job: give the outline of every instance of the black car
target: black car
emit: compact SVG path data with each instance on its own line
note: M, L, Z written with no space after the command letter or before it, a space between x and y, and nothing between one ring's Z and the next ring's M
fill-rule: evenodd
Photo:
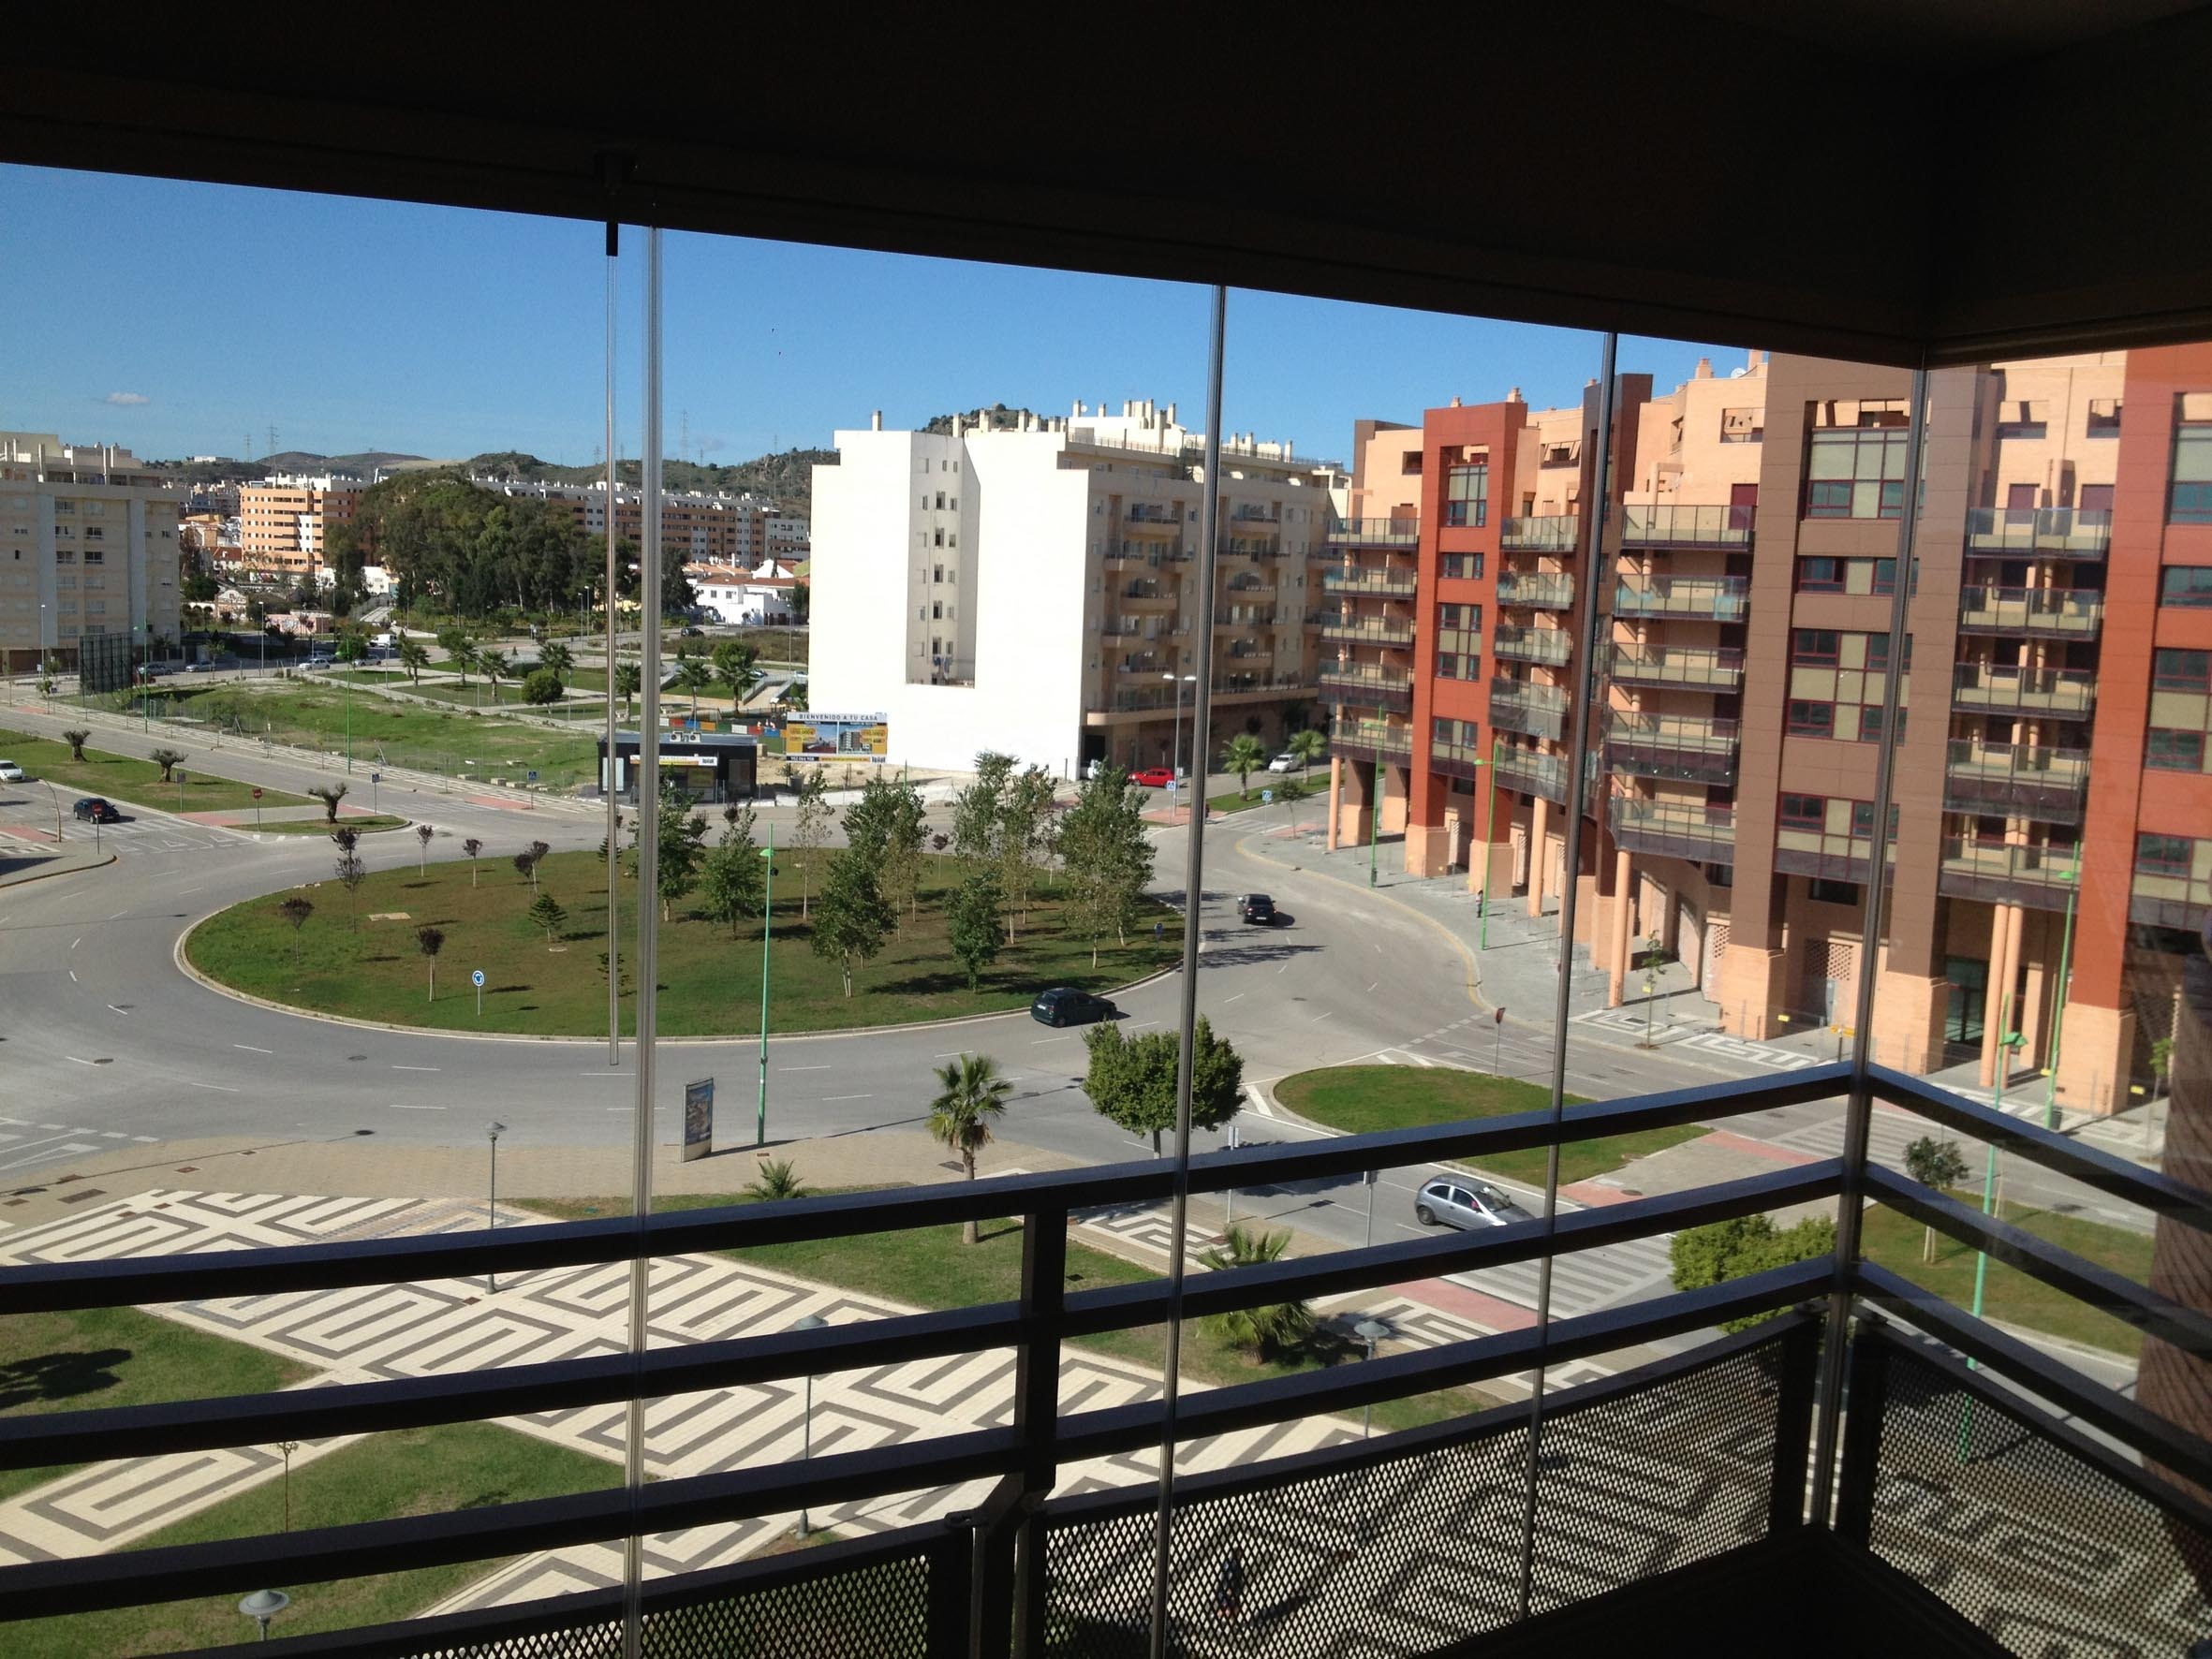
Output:
M1102 1020L1113 1018L1117 1011L1111 1000L1063 986L1040 992L1032 1004L1031 1012L1035 1020L1053 1027Z
M1238 902L1238 912L1241 919L1249 925L1275 926L1279 918L1271 896L1260 893L1243 895Z
M75 819L97 823L111 823L120 821L121 814L105 798L89 797L77 800L72 807Z

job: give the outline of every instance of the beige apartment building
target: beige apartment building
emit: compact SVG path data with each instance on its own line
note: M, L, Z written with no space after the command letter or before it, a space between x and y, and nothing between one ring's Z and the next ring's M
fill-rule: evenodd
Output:
M773 500L748 492L733 496L664 490L662 501L662 536L666 555L682 563L749 567L770 558L789 562L807 557L809 521L804 517L782 512ZM569 512L587 537L604 534L607 519L605 484L568 485L477 478L476 485L509 496L540 501ZM639 492L628 488L616 490L615 533L635 545L641 537L642 516Z
M354 521L363 485L360 480L330 477L281 477L239 486L239 562L248 570L296 579L317 573L323 565L327 527Z
M109 446L65 445L55 434L0 433L0 663L8 674L35 673L42 662L73 669L90 641L122 641L124 651L179 633L178 499L130 452Z

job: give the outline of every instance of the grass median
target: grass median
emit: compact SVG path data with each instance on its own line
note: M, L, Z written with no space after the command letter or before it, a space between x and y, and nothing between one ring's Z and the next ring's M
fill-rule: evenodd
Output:
M197 770L203 760L184 763L185 782L161 782L161 768L154 762L111 754L88 746L78 762L66 742L37 738L18 731L0 729L0 756L22 766L34 782L50 782L65 794L101 796L114 801L174 812L222 811L253 807L253 785ZM259 803L265 808L313 804L306 797L266 788Z
M277 820L250 826L243 821L233 827L241 829L253 828L258 833L300 836L328 836L333 828L344 827L364 833L374 833L406 827L412 820L390 815L370 814L360 815L342 815L337 825L332 825L326 817Z
M981 1223L978 1244L963 1243L958 1224L727 1252L732 1259L861 1295L927 1310L968 1307L1019 1299L1024 1223L1018 1218ZM1211 1385L1225 1386L1315 1371L1362 1358L1361 1345L1323 1331L1297 1357L1263 1362L1222 1339L1204 1319L1186 1323L1180 1353L1184 1375ZM1376 1403L1373 1421L1384 1430L1413 1427L1479 1411L1499 1402L1478 1388L1458 1388ZM1163 1275L1069 1237L1065 1287L1069 1293L1153 1281ZM1069 1343L1157 1372L1164 1362L1165 1327L1152 1326L1072 1338ZM626 1201L614 1198L541 1199L519 1200L540 1213L567 1221L628 1213ZM742 1195L667 1195L655 1199L656 1211L686 1210L753 1201Z
M1256 775L1249 793L1233 790L1210 798L1207 804L1210 812L1231 814L1266 807L1283 808L1287 804L1326 793L1322 785L1306 784L1293 777L1271 774L1262 779ZM1272 800L1262 800L1263 795L1272 795Z
M290 1526L301 1530L432 1515L597 1490L621 1484L621 1465L492 1423L465 1423L376 1434L294 1466L288 1480ZM237 1593L0 1624L0 1659L51 1659L53 1655L163 1652L238 1642L252 1630L237 1610ZM420 1613L500 1564L489 1560L284 1588L293 1600L272 1632L288 1637L388 1622ZM282 1533L286 1520L285 1479L269 1478L126 1547L133 1550Z
M1441 1124L1546 1109L1550 1101L1549 1091L1521 1080L1452 1069L1390 1065L1351 1065L1305 1071L1274 1083L1275 1097L1287 1108L1314 1122L1354 1134ZM1683 1125L1566 1143L1559 1148L1561 1185L1615 1171L1630 1162L1704 1135L1703 1126ZM1547 1177L1547 1150L1534 1149L1484 1154L1479 1162L1461 1159L1503 1180L1541 1188ZM1568 1108L1588 1103L1580 1097L1568 1095Z
M213 978L258 997L346 1017L456 1031L592 1036L605 1034L607 985L599 960L606 932L606 869L594 853L553 854L538 868L536 890L555 898L568 914L553 939L530 918L534 885L511 867L521 837L475 861L440 862L419 874L413 849L365 855L383 864L351 898L332 880L301 892L316 908L296 937L273 894L230 907L194 929L187 947L191 963ZM924 858L918 916L855 974L856 995L844 996L837 962L815 955L801 910L804 873L827 855L777 852L771 966L771 1030L785 1032L845 1029L1020 1009L1048 985L1107 992L1179 960L1179 923L1156 943L1153 921L1172 918L1162 907L1147 907L1124 947L1105 940L1094 970L1087 940L1071 935L1052 895L1031 905L1028 921L972 990L950 950L942 900L965 873L959 859ZM757 921L730 928L692 916L683 901L658 938L660 1035L745 1035L757 1030L762 944ZM435 1001L429 997L429 964L418 951L418 931L428 924L443 932ZM626 890L621 939L636 939L634 882ZM487 976L480 1018L468 975L477 968ZM625 954L627 994L635 959Z

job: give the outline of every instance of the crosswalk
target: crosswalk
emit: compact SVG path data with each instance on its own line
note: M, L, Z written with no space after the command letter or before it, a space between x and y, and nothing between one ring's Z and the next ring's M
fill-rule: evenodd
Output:
M1654 1295L1671 1285L1670 1234L1556 1257L1553 1266L1551 1311L1555 1318L1574 1317ZM1452 1282L1532 1310L1538 1305L1540 1265L1534 1261L1452 1276Z
M151 1143L153 1137L42 1122L0 1118L0 1173L25 1170L44 1164L74 1158L111 1148L118 1143Z

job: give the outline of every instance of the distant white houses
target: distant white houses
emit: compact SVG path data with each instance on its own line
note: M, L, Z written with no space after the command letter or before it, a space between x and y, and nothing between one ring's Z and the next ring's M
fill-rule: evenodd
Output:
M793 565L768 559L752 567L696 564L686 565L684 571L693 586L700 609L725 625L766 625L790 624L797 617L792 597L800 578Z

